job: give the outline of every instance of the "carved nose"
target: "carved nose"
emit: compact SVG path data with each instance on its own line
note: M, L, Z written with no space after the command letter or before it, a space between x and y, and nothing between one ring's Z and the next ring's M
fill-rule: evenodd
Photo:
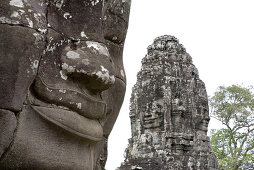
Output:
M69 46L65 48L61 57L62 66L62 72L67 75L68 78L72 78L74 82L76 82L84 86L88 89L94 91L102 91L107 89L114 84L115 80L114 73L114 64L111 59L108 51L106 46L102 44L97 42L92 42L90 41L80 47L73 49Z

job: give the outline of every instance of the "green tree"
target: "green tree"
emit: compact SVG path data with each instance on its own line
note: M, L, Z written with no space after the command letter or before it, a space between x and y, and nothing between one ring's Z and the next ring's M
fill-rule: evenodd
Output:
M224 125L222 129L218 130L211 130L211 145L213 152L218 156L219 162L220 167L224 170L236 170L240 169L245 170L254 170L254 100L253 87L244 87L237 85L233 85L228 87L220 86L211 98L209 103L211 111L211 116L220 121Z

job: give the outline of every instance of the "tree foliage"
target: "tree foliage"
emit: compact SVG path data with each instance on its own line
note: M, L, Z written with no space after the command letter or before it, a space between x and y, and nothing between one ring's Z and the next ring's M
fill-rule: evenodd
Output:
M253 87L244 87L237 85L233 85L228 87L220 86L214 94L210 99L211 116L220 121L224 126L224 128L217 130L211 130L211 146L213 151L217 156L219 160L219 164L222 169L229 170L236 170L240 169L247 170L254 170L254 100Z

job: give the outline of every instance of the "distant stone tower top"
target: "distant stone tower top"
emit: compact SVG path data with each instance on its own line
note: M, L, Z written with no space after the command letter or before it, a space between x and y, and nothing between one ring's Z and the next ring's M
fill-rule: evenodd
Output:
M209 119L209 115L208 100L205 85L199 78L198 71L192 63L192 59L185 49L174 36L165 35L159 37L154 40L153 44L148 47L148 54L143 58L141 71L138 74L137 82L133 88L130 104L130 113L132 137L129 141L129 145L126 151L126 157L125 162L121 165L120 170L140 169L147 170L171 170L212 169L218 169L217 160L214 154L211 152L209 138L207 135L207 130Z
M184 54L186 51L182 44L179 44L179 40L176 37L168 35L164 35L164 36L157 37L152 45L148 46L148 51L155 50L171 53L173 53Z

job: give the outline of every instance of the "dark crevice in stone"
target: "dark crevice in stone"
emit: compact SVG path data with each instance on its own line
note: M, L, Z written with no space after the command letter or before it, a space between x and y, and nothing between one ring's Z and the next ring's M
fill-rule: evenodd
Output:
M11 27L21 27L30 29L35 31L41 34L43 33L37 29L29 27L29 26L22 24L6 23L0 23L0 25L7 25Z
M57 33L61 35L62 36L63 36L68 39L68 37L64 34L59 32L55 29L51 27L46 28L49 30L49 29L52 30Z
M100 41L92 39L86 40L78 39L72 38L74 37L69 37L63 33L62 33L51 27L46 28L49 30L50 29L59 34L68 40L80 42L93 41L95 41L99 43L105 44L105 42ZM114 42L106 37L105 36L105 41L109 43L119 47L123 47L123 42L122 42L119 44Z
M68 40L73 42L74 43L84 42L89 41L95 41L99 43L105 44L105 42L100 41L92 39L86 40L78 39L72 38L74 37L69 37L63 33L62 33L51 27L48 27L48 29L50 29L62 36L63 36L63 38L67 39L65 40L67 43Z
M39 59L38 62L38 69L37 67L35 78L33 79L31 84L30 87L33 85L35 79L38 75L39 67L40 69L41 61L44 54L45 56L45 52L47 48L48 44L47 33L48 35L48 27L47 30L45 34L43 34L43 38L45 45L44 43L44 48L42 50L42 54L41 54ZM46 25L48 25L48 12L49 4L47 4L46 13ZM26 99L23 104L24 107L26 101ZM30 90L29 88L28 90ZM28 94L29 96L29 93Z

